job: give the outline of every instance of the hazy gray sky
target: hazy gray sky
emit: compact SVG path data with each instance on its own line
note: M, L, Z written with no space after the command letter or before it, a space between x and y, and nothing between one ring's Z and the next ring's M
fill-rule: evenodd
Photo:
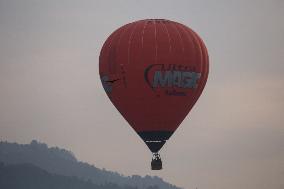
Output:
M171 1L167 0L153 1L118 0L114 1L82 0L78 1L68 0L0 0L0 139L12 142L29 143L33 138L54 146L64 147L74 152L78 159L91 163L98 167L116 171L124 174L157 175L172 183L185 188L214 189L284 189L284 28L284 0L251 0L231 1L189 0ZM162 150L161 154L164 162L164 170L154 172L150 170L150 153L146 146L112 105L104 92L99 79L98 68L99 51L108 35L123 24L145 18L164 18L183 23L198 32L205 42L210 55L210 72L206 88L197 104Z

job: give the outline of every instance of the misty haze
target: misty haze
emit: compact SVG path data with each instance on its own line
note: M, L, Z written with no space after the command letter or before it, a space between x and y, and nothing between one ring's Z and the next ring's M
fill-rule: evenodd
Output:
M121 189L196 189L284 189L284 183L284 34L284 1L280 0L200 1L182 0L146 1L122 0L114 1L92 0L75 1L75 0L48 1L26 0L0 0L0 189L17 189L26 186L34 188ZM150 166L152 154L145 144L116 109L105 93L99 76L99 55L104 43L113 31L128 23L149 18L167 19L181 23L193 29L204 40L209 56L209 73L206 87L194 107L160 151L163 162L163 169L159 171L152 171ZM167 94L184 94L171 91Z

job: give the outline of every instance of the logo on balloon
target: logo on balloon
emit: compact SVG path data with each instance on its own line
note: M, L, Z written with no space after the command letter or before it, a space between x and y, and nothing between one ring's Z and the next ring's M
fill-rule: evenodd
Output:
M167 66L163 64L154 64L147 67L144 72L144 76L145 80L150 87L154 90L158 88L167 88L166 93L167 95L180 96L186 96L186 94L184 90L176 91L179 89L193 89L197 88L198 84L198 79L200 78L201 74L197 72L191 71L190 72L188 68L181 65L167 65Z

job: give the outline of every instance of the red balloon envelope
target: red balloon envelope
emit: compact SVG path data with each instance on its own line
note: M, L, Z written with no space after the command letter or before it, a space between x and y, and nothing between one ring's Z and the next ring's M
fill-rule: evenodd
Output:
M206 82L208 74L208 56L206 48L200 37L196 33L186 26L176 22L162 19L149 19L138 21L122 26L111 34L106 41L101 49L99 69L101 80L104 88L108 96L114 105L137 133L144 141L153 153L157 153L178 127L194 105L201 94Z

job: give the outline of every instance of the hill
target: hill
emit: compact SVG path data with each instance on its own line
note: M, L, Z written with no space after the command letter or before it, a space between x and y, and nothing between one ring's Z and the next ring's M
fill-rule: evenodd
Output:
M162 178L149 176L142 177L138 175L128 176L124 176L118 173L97 168L93 165L86 163L78 161L72 152L67 150L56 147L49 147L45 144L34 140L29 144L21 144L5 142L0 142L0 162L7 164L32 164L50 173L55 174L66 176L74 176L85 180L89 180L93 183L97 185L103 185L107 183L112 183L122 187L126 186L137 187L137 189L148 189L149 187L156 186L163 189L181 189L160 179Z
M121 187L115 184L111 183L107 183L103 185L95 185L90 181L86 181L79 179L76 177L71 177L54 174L51 174L46 171L39 168L31 164L24 164L4 165L4 163L0 163L0 188L15 189L29 188L30 189L89 189L136 189L136 187L132 187L128 186ZM158 186L152 186L147 189L158 189Z

